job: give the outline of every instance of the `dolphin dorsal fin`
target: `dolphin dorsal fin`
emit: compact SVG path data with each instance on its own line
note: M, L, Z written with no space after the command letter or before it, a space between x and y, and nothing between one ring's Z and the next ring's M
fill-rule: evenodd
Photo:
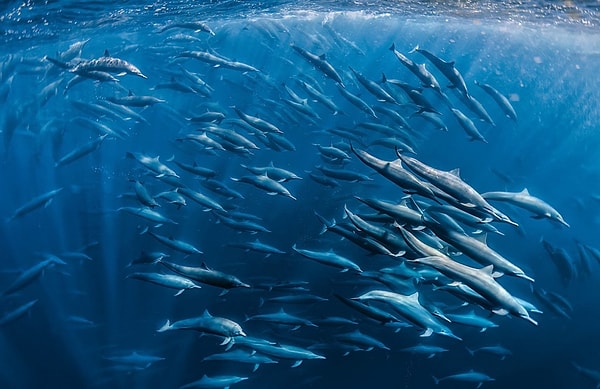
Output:
M133 96L133 93L131 89L129 90L128 91L128 96Z
M481 270L487 274L489 274L491 277L493 274L493 265L490 265L483 267Z
M460 168L456 168L452 170L449 173L459 178L460 178Z
M202 269L207 270L211 270L207 265L205 262L202 262L200 266Z
M319 58L320 59L324 61L325 61L327 60L326 55L325 53L324 53L320 55Z
M205 309L202 316L205 317L209 317L207 318L213 317L209 312L207 309Z
M412 300L420 301L419 300L419 293L418 291L406 297Z
M480 234L472 237L475 239L486 245L487 245L487 233L482 233Z
M104 57L110 57L110 55L108 49L105 49L103 56Z
M525 188L520 192L518 193L524 195L528 196L531 196L527 188Z

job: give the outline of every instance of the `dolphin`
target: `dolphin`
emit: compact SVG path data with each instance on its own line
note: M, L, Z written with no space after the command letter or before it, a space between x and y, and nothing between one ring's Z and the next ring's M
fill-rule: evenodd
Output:
M246 335L241 326L237 323L226 318L212 316L206 309L202 316L176 321L172 323L168 320L165 324L158 329L157 332L162 332L176 330L193 330L205 333L224 337L223 345L230 343L234 337Z
M238 231L242 231L252 233L250 234L255 234L259 232L263 232L267 233L271 232L270 230L257 222L250 220L241 220L231 217L216 213L218 219L217 223L221 223L228 227ZM254 244L253 248L257 248L261 245ZM263 245L262 249L266 249Z
M187 278L176 275L156 273L140 272L136 272L128 275L126 278L130 278L137 279L148 282L158 285L179 290L174 296L178 296L186 290L190 289L201 288L201 286L195 283Z
M292 315L284 311L281 307L280 310L272 313L259 314L252 316L246 318L246 321L254 320L267 322L271 323L288 325L293 327L292 330L294 330L301 326L318 327L317 325L306 319Z
M441 378L432 377L436 385L442 381L449 380L465 382L476 382L477 384L476 389L478 389L482 386L484 382L488 382L495 381L495 379L483 373L477 372L471 369L467 372L454 374Z
M158 223L178 224L178 223L156 211L150 208L146 207L121 207L116 210L119 212L123 211L142 218L151 222Z
M4 314L0 319L0 327L11 323L17 320L29 312L30 310L39 300L35 299L18 307L15 309Z
M250 184L256 187L265 191L270 195L279 195L290 198L295 201L297 199L280 183L274 180L267 176L267 174L263 174L264 175L244 176L239 178L235 178L231 177L231 180L238 182L242 182Z
M422 177L441 190L456 199L460 204L469 209L475 208L491 215L500 221L517 226L519 225L488 203L484 197L472 187L462 180L457 170L449 172L440 170L427 165L415 158L402 155L397 150L397 154L401 161L411 169L418 176Z
M516 122L517 120L517 115L509 100L506 97L493 87L488 84L483 84L475 80L474 84L480 87L494 99L505 115L511 119Z
M481 269L473 268L462 264L453 260L438 250L424 244L408 231L402 227L398 226L399 231L411 250L422 253L428 257L417 258L411 261L414 263L431 266L449 278L462 283L468 286L474 291L480 295L490 303L493 312L500 315L510 314L528 321L534 325L538 325L536 321L530 317L528 311L505 289L493 278L493 266L491 265Z
M147 189L140 181L131 179L134 184L134 191L138 200L145 206L152 208L160 205L156 201L150 194Z
M316 101L320 103L332 111L333 115L336 115L341 112L340 108L338 107L332 99L321 92L311 85L304 81L300 80L296 80L299 84L306 92L308 94Z
M159 235L149 230L148 233L160 242L169 247L177 251L182 252L188 255L198 254L202 254L202 251L201 251L192 245L186 242L169 237Z
M466 115L456 108L452 108L451 110L455 116L456 119L468 135L472 141L478 140L483 142L488 143L486 139L481 134L475 126L473 122Z
M377 348L384 350L390 351L391 349L382 342L375 338L371 336L367 335L363 333L358 329L351 332L347 333L338 334L334 335L335 339L345 343L357 346L361 349L368 351Z
M362 150L354 148L351 143L351 150L363 163L400 187L406 192L411 193L417 193L429 198L437 201L434 192L421 181L406 169L403 166L400 160L392 161L384 161Z
M424 64L417 64L396 50L394 42L388 50L392 51L399 61L410 71L419 79L424 87L432 88L441 95L443 95L441 88L438 82L435 78L426 68Z
M180 58L184 57L196 59L209 64L216 68L220 67L243 72L260 72L257 68L247 64L235 61L231 61L220 56L214 55L210 53L201 51L183 51L175 57Z
M127 61L115 57L111 57L108 50L105 50L104 55L99 58L82 62L77 65L70 70L73 73L85 76L85 74L91 71L100 71L112 73L117 73L120 75L131 74L146 79L148 78L135 66Z
M215 150L226 151L222 144L207 135L206 130L200 134L186 134L185 137L176 139L179 141L189 140L198 144L204 146L204 150Z
M141 354L136 351L130 352L132 353L121 355L117 355L103 356L103 359L113 362L120 365L129 365L135 367L139 367L145 369L149 367L154 363L165 360L167 358L151 355L145 354Z
M440 238L470 258L485 266L490 265L494 265L494 270L513 276L519 277L534 283L534 279L526 275L524 271L487 245L486 240L487 235L482 234L475 238L465 234L464 231L458 231L454 229L445 228L435 219L425 216L425 225L433 231Z
M113 97L111 96L107 97L107 100L115 104L127 106L132 107L145 107L160 103L166 103L166 100L147 95L142 96L134 95L130 90L128 96L120 97Z
M243 282L236 277L210 268L203 262L200 267L196 267L184 266L163 260L158 261L170 270L192 280L194 280L206 284L226 289L237 288L250 288L250 285Z
M250 348L261 354L281 359L286 359L295 361L292 367L300 366L303 360L327 359L326 357L316 354L309 350L292 345L279 343L275 344L260 339L247 342L242 339L238 338L233 340L232 344L239 344L245 347Z
M265 355L261 355L253 351L249 352L241 349L235 349L235 350L224 352L225 353L212 354L204 358L203 361L231 361L241 363L253 364L254 366L253 372L255 372L261 364L274 364L279 362Z
M360 273L362 270L357 264L350 260L340 255L335 253L332 249L328 251L315 251L297 248L295 243L292 248L298 253L307 258L326 265L341 268L343 272L350 270Z
M262 167L254 166L249 166L242 164L241 166L256 175L262 175L266 174L270 178L279 182L284 182L292 180L298 180L303 178L290 171L274 166L272 162L267 166Z
M453 334L451 330L441 323L426 309L419 303L419 293L417 292L409 296L404 295L397 293L381 290L373 290L355 298L355 300L363 301L364 300L368 301L371 300L383 302L388 304L411 323L417 327L425 330L421 337L427 337L434 333L453 338L459 340L463 339Z
M227 212L220 203L212 198L200 192L191 189L186 187L179 187L178 190L179 193L210 210L215 210L223 212Z
M276 254L285 254L287 253L270 245L262 242L258 239L254 240L256 241L231 243L226 245L230 247L235 247L243 249L247 251L254 251L267 254L267 255Z
M451 82L453 87L457 88L464 96L468 97L469 95L465 81L460 72L456 69L454 61L445 61L438 57L432 53L426 50L422 49L418 45L411 51L416 51L425 57Z
M212 134L216 135L221 138L225 140L230 142L237 147L244 147L250 149L257 150L260 148L251 141L242 135L233 130L220 127L213 125L202 127L202 131Z
M407 352L415 354L421 354L428 355L427 359L433 358L437 354L448 351L450 350L437 346L433 345L421 344L416 345L398 350L402 352Z
M41 276L46 269L55 265L68 265L64 261L52 254L44 254L46 259L27 269L20 273L18 277L2 292L1 296L7 296L16 292L24 288Z
M398 105L398 102L391 95L375 82L366 78L365 76L358 72L356 70L349 66L349 68L354 74L357 79L370 93L376 97L379 101L386 102Z
M68 153L55 162L55 167L63 166L81 158L88 154L92 153L93 151L98 150L104 140L109 134L103 134L89 142L72 150L72 151Z
M468 353L473 356L477 353L481 353L499 356L501 361L512 355L512 352L508 349L504 347L499 345L494 346L486 346L480 347L476 349L471 349L467 348Z
M558 211L544 201L530 194L527 187L520 192L487 192L482 194L482 197L488 200L499 201L503 201L527 210L533 213L533 218L539 219L546 218L559 223L567 227L570 227Z
M157 178L167 176L171 176L177 178L181 178L174 171L164 164L159 160L160 156L154 157L150 157L138 152L127 152L126 155L128 157L136 160L145 167L153 172L157 174Z
M352 104L367 114L376 119L378 118L372 107L359 97L353 94L348 91L343 87L338 84L338 89L343 96Z
M35 197L23 205L19 207L14 211L12 215L7 218L8 223L16 218L21 217L41 207L46 207L50 205L53 200L64 188L59 188L47 192Z
M244 121L253 127L263 132L270 132L284 134L281 130L271 123L261 118L249 115L241 111L241 110L234 106L233 108L237 115Z
M382 324L395 323L400 321L397 317L390 313L379 308L365 304L363 302L352 299L347 298L336 293L334 293L334 296L339 299L342 303L370 318Z
M472 310L466 314L452 314L450 313L446 314L447 318L453 323L461 324L467 326L475 327L480 329L480 332L483 332L490 328L498 327L498 325L490 320L475 314L474 310Z
M160 29L159 33L175 28L180 28L194 30L194 32L204 32L208 33L213 36L215 36L214 32L206 23L199 21L192 21L190 22L182 22L172 23L165 26Z
M343 81L338 73L330 63L328 62L325 54L318 56L304 49L299 47L292 43L290 46L305 59L322 72L328 77L335 81L343 88L345 88Z

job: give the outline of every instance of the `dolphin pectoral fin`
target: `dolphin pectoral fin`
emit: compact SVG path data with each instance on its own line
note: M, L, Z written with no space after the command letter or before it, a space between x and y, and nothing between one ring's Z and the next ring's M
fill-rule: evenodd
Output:
M476 208L477 206L475 204L471 203L460 203L461 205L466 207L469 208Z
M291 367L293 368L297 367L301 365L303 361L302 360L298 360L294 362Z
M492 310L493 313L497 315L503 316L508 315L509 312L505 309L501 308L500 309L496 309Z
M252 372L255 372L260 366L260 364L258 363L254 365Z
M219 344L221 345L227 345L231 343L232 341L232 337L227 337L223 340L224 341Z
M118 73L117 76L121 77L126 75L128 73L124 72L120 72L122 73Z
M432 335L433 334L433 330L431 328L427 328L425 332L419 336L422 337L428 337Z

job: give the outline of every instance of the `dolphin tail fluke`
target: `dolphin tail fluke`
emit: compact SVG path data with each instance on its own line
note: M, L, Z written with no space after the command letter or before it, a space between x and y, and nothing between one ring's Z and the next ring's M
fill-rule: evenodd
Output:
M164 332L170 329L171 327L171 325L170 320L167 320L165 324L160 328L156 331L159 332Z
M332 218L332 221L329 221L315 211L314 212L315 216L320 220L323 225L323 226L319 234L321 235L327 231L329 229L335 226L336 224L336 220Z
M436 385L439 384L440 381L441 380L436 377L432 375L432 378L434 382Z
M465 347L468 353L472 356L474 356L475 352L475 351L470 349L467 347Z
M408 52L410 54L411 54L419 50L420 49L418 43L413 49Z

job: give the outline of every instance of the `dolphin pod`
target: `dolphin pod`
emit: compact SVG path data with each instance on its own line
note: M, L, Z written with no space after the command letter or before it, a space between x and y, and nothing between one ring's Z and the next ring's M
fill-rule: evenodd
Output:
M553 236L573 231L558 210L563 203L542 187L514 193L488 173L487 153L492 154L505 126L515 126L526 114L503 95L513 88L506 85L490 86L482 73L477 88L466 89L480 65L451 60L453 51L403 50L404 43L367 47L328 26L327 35L290 32L285 23L258 19L230 28L198 21L159 23L153 37L161 44L117 47L96 59L88 45L101 45L94 37L42 61L44 72L35 73L41 85L31 108L26 100L7 114L3 129L4 144L11 153L27 139L39 169L58 182L26 190L7 190L5 230L47 234L58 255L44 254L43 260L10 276L1 296L7 303L0 325L8 327L41 313L45 298L11 302L62 277L83 289L95 283L85 281L110 274L118 301L107 300L107 306L132 302L131 314L139 318L131 341L155 337L157 356L130 350L109 359L116 371L137 372L181 360L174 355L186 340L185 331L220 337L222 344L208 344L215 339L188 338L203 361L231 361L255 366L253 372L231 369L231 376L213 374L214 363L194 364L198 380L181 382L183 388L249 385L264 386L262 371L277 372L302 365L309 376L316 364L345 363L347 355L370 350L369 358L397 360L399 351L413 354L410 358L441 358L484 354L505 358L514 351L484 341L509 329L537 336L548 318L567 321L577 317L577 309L547 281L558 275L565 288L594 273L600 251L582 237L575 257ZM28 61L1 57L0 92L27 81ZM441 386L452 381L479 385L495 379L472 369L468 358L464 367L433 381ZM51 217L82 229L55 239L53 228L44 228ZM77 250L75 239L95 233L100 246ZM62 113L56 120L32 124L36 113ZM382 58L366 65L356 58L357 49ZM557 228L541 239L531 237L549 221ZM97 323L75 312L79 323ZM450 169L457 160L465 175ZM440 85L443 76L456 94ZM468 166L472 149L479 159ZM39 175L18 173L22 180ZM177 300L162 288L174 289ZM18 98L12 90L5 101ZM312 386L310 379L297 385Z

